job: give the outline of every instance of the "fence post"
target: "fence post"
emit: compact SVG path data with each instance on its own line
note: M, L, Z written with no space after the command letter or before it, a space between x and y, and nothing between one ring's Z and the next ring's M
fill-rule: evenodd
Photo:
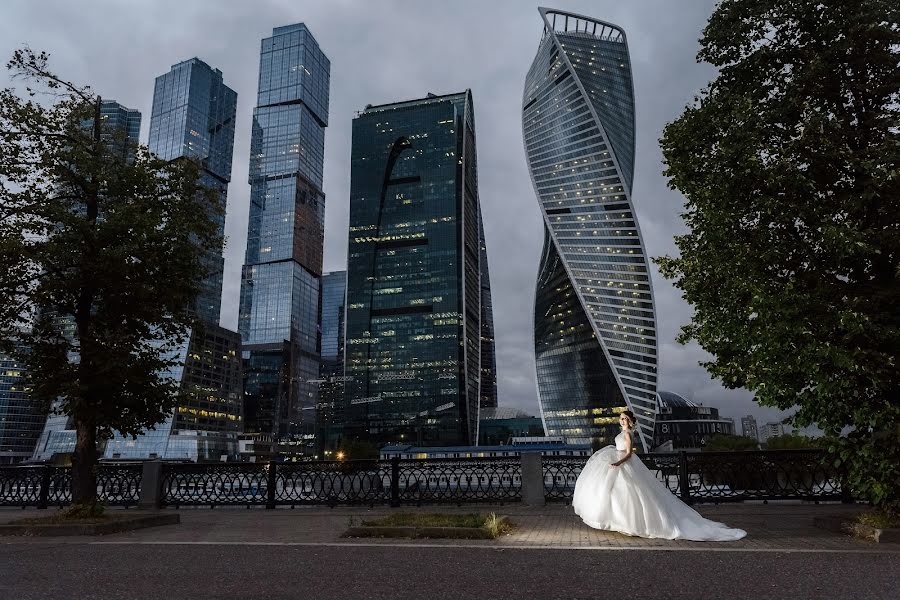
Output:
M143 461L142 468L142 474L138 507L140 509L148 509L152 510L161 508L163 496L162 491L162 461L158 459Z
M49 491L51 480L52 466L49 464L44 464L41 473L41 481L37 509L48 509Z
M679 457L679 484L680 496L683 502L687 504L691 504L690 491L690 482L687 463L687 451L681 450Z
M544 506L546 501L545 497L543 469L541 452L521 452L520 456L521 464L521 477L522 501L525 505L532 506Z
M276 509L276 487L277 483L276 472L276 461L269 461L267 465L267 498L266 509Z
M391 458L391 468L390 491L391 492L390 503L390 507L399 507L400 505L399 483L400 469L400 455L396 455Z

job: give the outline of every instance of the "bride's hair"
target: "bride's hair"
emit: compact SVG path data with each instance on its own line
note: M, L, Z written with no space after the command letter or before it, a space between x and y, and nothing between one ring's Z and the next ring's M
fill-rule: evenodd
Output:
M631 410L626 410L621 412L621 414L625 415L628 419L630 423L631 428L634 428L636 425L636 418L634 414Z

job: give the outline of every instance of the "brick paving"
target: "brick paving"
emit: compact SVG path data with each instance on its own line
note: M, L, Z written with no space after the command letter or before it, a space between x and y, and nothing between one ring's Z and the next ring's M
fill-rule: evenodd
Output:
M283 544L412 545L426 543L430 545L466 545L492 547L541 548L605 548L658 549L799 550L900 552L900 544L877 544L818 529L812 524L815 516L857 513L862 507L834 504L776 503L766 504L746 504L702 505L696 507L704 516L748 531L748 537L736 542L716 543L643 539L586 527L574 514L570 506L554 505L533 508L520 505L488 505L407 507L401 510L428 512L494 512L507 515L517 526L513 532L497 540L441 540L363 539L343 538L342 534L351 523L387 514L393 510L386 507L343 507L339 508L313 507L274 510L233 508L196 508L180 510L181 525L147 529L94 538L51 538L62 543L144 543ZM54 512L0 508L0 518L4 521L21 517L46 515ZM0 544L19 543L39 543L39 538L0 538Z

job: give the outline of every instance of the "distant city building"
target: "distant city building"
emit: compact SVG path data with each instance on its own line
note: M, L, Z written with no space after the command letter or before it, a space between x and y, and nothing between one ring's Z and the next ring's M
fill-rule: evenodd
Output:
M504 407L498 407L486 408L482 407L479 428L479 445L507 445L513 442L513 438L544 436L543 423L541 419L518 410Z
M249 174L250 206L246 255L242 272L239 325L243 346L245 433L260 435L260 439L299 440L313 447L320 370L319 325L319 304L324 232L324 194L322 190L325 128L328 122L330 62L305 24L277 27L261 44L257 105L253 112Z
M756 418L750 415L741 418L741 428L743 437L748 437L754 440L758 441L759 437L759 433Z
M11 464L27 460L31 458L45 423L47 412L31 399L26 378L27 374L25 365L12 356L0 353L0 464ZM24 348L20 344L19 351Z
M238 451L238 437L242 424L240 337L237 333L217 326L208 325L192 331L187 345L179 349L179 364L171 374L180 382L179 401L175 411L167 420L133 439L129 436L117 435L106 443L103 459L143 459L188 460L205 462L237 457Z
M224 235L227 188L231 177L237 93L223 83L223 73L195 57L172 66L170 71L156 78L149 131L149 149L163 160L173 160L184 157L200 160L202 167L200 183L218 192L219 211L214 215L220 236ZM223 247L208 249L204 255L204 265L210 274L202 281L201 292L197 300L197 314L204 322L219 325L224 263Z
M663 447L667 450L700 450L713 435L720 434L734 435L734 420L720 417L718 409L697 404L676 393L661 390L657 394L658 412L655 423L654 449Z
M544 222L544 245L537 283L534 316L534 337L539 401L547 435L564 435L568 440L597 445L611 444L619 431L618 414L630 408L638 418L637 450L649 448L653 442L657 371L656 319L648 263L632 200L635 133L635 115L631 63L624 30L614 25L582 15L540 8L544 34L526 79L522 102L522 122L527 162Z
M507 457L516 458L523 452L540 452L542 456L590 456L592 452L591 447L587 445L571 444L562 443L554 440L546 443L526 443L506 445L433 447L406 445L393 445L383 447L380 451L380 459L386 461L398 455L402 460L421 459L493 458Z
M345 304L347 275L346 271L336 271L323 274L321 281L321 362L317 413L318 445L320 450L336 448L341 438L341 418L335 412L341 408L344 394L344 370Z
M101 118L103 122L101 137L106 143L120 151L126 157L130 157L135 145L138 141L142 115L139 110L127 108L115 101L101 101ZM84 124L89 128L93 123L93 118Z
M472 444L478 441L478 414L481 396L492 397L493 383L485 381L488 389L482 388L482 349L493 344L491 328L483 328L486 266L481 264L483 247L477 180L475 123L471 90L466 92L366 107L353 121L347 292L346 391L342 414L344 439L363 439L378 445L413 441L422 446Z
M139 142L139 134L142 116L139 110L129 108L113 100L102 100L101 105L101 139L127 159L131 157L133 150ZM32 460L49 460L56 455L68 455L74 451L76 438L74 423L71 418L63 414L53 414L59 407L58 401L52 407L44 422L37 443L32 449ZM66 335L74 335L75 328L74 319L62 317L60 327ZM95 119L87 119L81 124L87 129L93 128Z
M196 303L196 313L202 324L192 329L186 343L179 350L179 365L174 372L179 382L179 402L174 412L167 420L133 439L129 436L117 435L105 445L104 459L142 459L155 458L206 461L237 456L237 435L242 429L242 392L240 335L219 325L224 258L222 247L205 249L203 260L208 273L201 283L201 290ZM195 58L172 65L170 71L156 78L150 125L149 150L164 160L195 159L201 163L200 183L216 191L219 207L214 215L220 236L224 235L227 189L231 176L237 93L224 84L222 72Z
M497 375L492 303L486 244L483 225L483 220L479 211L479 224L481 284L481 328L480 409L497 407Z
M769 438L786 434L785 433L784 426L781 422L769 422L759 428L759 443L765 444Z

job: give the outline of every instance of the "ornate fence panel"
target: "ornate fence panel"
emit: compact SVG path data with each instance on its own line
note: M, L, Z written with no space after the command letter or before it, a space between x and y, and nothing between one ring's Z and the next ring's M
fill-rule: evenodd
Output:
M72 502L72 488L71 468L46 465L34 466L16 466L0 467L0 505L28 507L66 506ZM97 470L97 499L106 505L127 506L136 505L139 501L142 470L141 464L99 464Z
M842 500L841 475L822 450L785 450L778 451L720 452L687 453L685 457L690 480L690 499L697 502L712 501L718 502L757 499L768 500L773 499Z
M805 500L844 500L848 495L841 485L841 474L829 461L823 450L785 450L780 451L704 452L681 452L639 455L642 461L672 493L691 503L751 500L800 499ZM575 482L587 460L583 457L544 457L543 462L545 497L548 501L571 501Z
M178 506L185 505L265 505L268 500L269 476L269 465L265 463L205 464L174 464L164 464L161 480L162 493L161 494L162 504Z
M515 502L521 500L521 461L517 458L480 458L476 459L424 459L399 461L397 472L397 497L394 503L405 504L492 502Z
M390 484L391 468L390 464L373 461L343 461L291 463L278 463L275 471L276 487L274 505L297 505L320 504L334 506L340 504L366 504L371 505L388 503L390 499Z
M38 506L41 496L42 482L44 466L20 467L5 466L0 468L0 505L9 506Z
M544 481L544 493L547 502L569 501L573 495L575 483L581 471L587 460L585 457L543 457L542 462Z
M141 463L115 464L100 464L97 475L98 500L106 505L129 506L137 505L140 499L140 495L143 469Z

